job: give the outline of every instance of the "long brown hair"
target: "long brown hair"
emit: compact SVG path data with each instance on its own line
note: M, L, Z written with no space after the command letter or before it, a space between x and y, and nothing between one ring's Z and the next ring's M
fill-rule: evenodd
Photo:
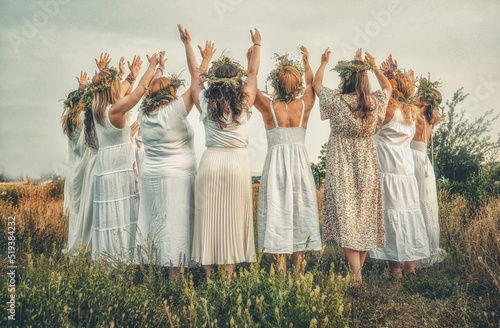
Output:
M205 96L208 102L208 117L221 129L227 127L227 122L230 116L232 116L232 121L236 124L241 124L238 120L245 107L245 98L247 94L244 91L242 82L237 88L227 83L212 83L206 91ZM217 78L232 78L237 76L238 72L236 66L229 64L220 65L215 71L214 74Z
M352 74L348 79L344 79L341 85L341 93L346 94L355 93L357 97L357 108L352 109L355 114L363 120L367 120L371 118L373 110L371 107L370 94L370 87L368 77L365 71L361 71ZM362 65L363 61L356 60L352 62L358 65Z
M419 110L414 104L400 101L394 96L396 92L398 96L406 99L410 99L414 94L414 85L410 79L407 75L402 73L395 74L396 85L390 98L388 104L388 108L392 109L396 107L400 107L407 123L410 124L416 120Z
M429 103L424 106L424 112L423 114L429 124L433 125L438 124L441 120L441 116L438 111L438 108L434 108L433 104L430 102L426 102ZM436 90L438 104L441 104L442 100L442 94L438 91Z
M73 138L75 133L81 129L80 114L80 110L78 102L75 103L71 102L69 106L62 119L62 125L63 131L70 140L74 139ZM68 98L72 98L81 92L78 90L76 90L71 92L68 96Z
M104 126L105 118L105 109L109 104L113 104L120 99L121 84L118 78L112 82L110 87L103 90L98 90L94 91L92 105L92 113L94 118L96 122ZM109 70L105 69L96 74L92 79L93 85L97 87L104 82L107 76L111 74Z

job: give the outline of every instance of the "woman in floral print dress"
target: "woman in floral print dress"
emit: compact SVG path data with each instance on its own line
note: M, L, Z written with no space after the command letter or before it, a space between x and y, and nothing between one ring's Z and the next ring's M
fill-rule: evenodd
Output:
M313 87L319 98L321 116L322 120L330 120L331 131L328 145L326 163L326 174L323 207L323 241L336 241L344 249L354 282L361 283L361 270L368 250L385 246L385 237L379 167L377 154L372 137L384 119L388 102L392 89L389 81L376 66L374 59L370 54L366 53L365 61L362 61L362 50L358 49L354 60L349 62L345 61L339 62L335 68L343 80L338 90L332 90L322 85L324 71L329 60L330 51L327 49L321 58L321 64L315 76ZM366 69L373 69L382 90L371 93Z

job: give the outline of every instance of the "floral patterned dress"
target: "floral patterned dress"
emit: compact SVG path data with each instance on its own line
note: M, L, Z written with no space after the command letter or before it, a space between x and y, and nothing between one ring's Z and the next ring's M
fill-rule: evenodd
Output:
M339 90L332 90L323 86L319 93L321 120L330 120L331 131L328 144L326 162L326 171L323 206L323 241L336 241L340 246L360 251L365 251L385 246L385 234L383 217L382 198L379 165L377 154L372 137L384 119L390 95L387 91L377 91L371 94L370 99L373 110L372 118L364 122L351 111L357 106L357 96L349 94L342 95Z

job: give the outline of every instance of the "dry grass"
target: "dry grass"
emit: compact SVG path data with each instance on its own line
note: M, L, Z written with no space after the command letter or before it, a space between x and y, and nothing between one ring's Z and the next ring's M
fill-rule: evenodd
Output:
M391 281L381 278L386 263L368 261L364 270L365 284L359 288L351 288L346 297L352 307L344 324L355 327L391 327L395 326L412 327L443 327L460 326L464 327L499 326L500 292L500 198L484 198L475 204L461 196L451 194L445 190L439 193L440 208L441 246L449 253L444 262L419 272L414 280ZM62 189L60 184L32 185L34 184L14 185L0 184L0 211L2 218L0 222L0 234L5 241L7 216L16 216L16 234L20 249L19 261L23 262L26 248L25 241L31 238L31 245L34 258L62 248L67 239L67 218L62 212ZM345 261L341 250L334 246L328 245L322 259L318 259L317 254L308 254L308 267L316 267L320 269L319 278L321 281L321 271L328 272L332 262L338 274L345 275L347 271ZM254 216L256 213L258 188L254 185ZM1 257L2 275L6 265L5 257ZM263 266L267 269L271 259L264 259ZM322 192L318 191L318 199L321 210Z

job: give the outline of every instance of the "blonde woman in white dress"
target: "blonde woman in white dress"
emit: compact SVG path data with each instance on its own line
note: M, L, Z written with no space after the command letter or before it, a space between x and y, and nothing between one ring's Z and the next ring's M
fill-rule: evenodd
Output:
M138 84L136 89L128 95L122 97L124 89L118 78L118 73L116 69L107 67L110 60L106 53L104 60L98 61L103 65L98 64L99 72L92 78L93 88L92 112L95 123L95 132L99 145L97 156L95 172L94 217L94 224L92 240L92 252L96 258L107 257L115 260L126 261L131 260L134 250L138 208L137 199L137 174L134 153L130 138L130 127L127 121L127 114L140 100L149 84L159 60L158 54L154 54L149 60L150 65ZM126 81L132 82L139 72L142 63L139 56L134 59L135 66Z
M304 144L308 119L315 101L315 96L312 85L314 75L309 65L307 48L301 46L304 66L285 55L278 58L278 67L270 74L275 91L271 100L258 91L254 106L261 112L265 125L268 144L268 149L260 183L257 215L258 233L258 248L274 255L275 261L279 261L284 274L286 274L286 254L292 254L292 266L297 267L306 250L320 250L322 246L319 224L319 218L316 188L306 148ZM305 89L302 80L302 71L305 71ZM249 50L250 55L254 47Z
M432 83L426 80L421 80L419 84L416 105L421 111L417 117L416 130L415 135L410 145L415 163L415 174L418 184L421 210L425 221L429 243L430 256L424 259L418 260L416 264L416 268L423 268L431 266L442 261L446 255L446 251L440 248L440 236L439 213L436 185L436 180L433 166L428 156L428 145L431 138L433 127L440 122L441 118L438 112L439 105L442 101L441 93L437 89L439 82Z
M252 192L250 163L246 148L248 144L248 129L247 122L251 115L250 108L254 102L257 89L257 75L260 59L260 32L251 32L254 46L248 71L248 77L243 81L245 71L240 65L226 57L222 57L212 65L206 76L208 83L208 90L202 86L200 73L196 74L192 83L193 101L201 114L200 118L205 127L207 149L202 156L197 174L195 190L195 220L192 259L202 264L208 276L210 276L214 265L225 265L230 280L235 263L255 261L255 252L252 211ZM188 60L194 60L194 53L190 44L190 35L179 25L181 38L185 44Z
M165 60L163 52L160 56L160 64L149 88L147 96L142 103L139 115L145 154L141 171L141 196L138 225L138 242L141 246L140 251L145 261L156 263L157 259L160 265L178 267L186 264L191 258L192 239L194 223L194 187L197 163L194 148L194 132L187 118L193 106L191 87L181 96L177 94L177 89L185 83L176 76L162 78ZM194 75L197 69L195 61L188 61L189 70ZM202 66L208 66L209 58L204 59ZM174 274L179 273L176 268Z
M410 145L415 133L415 123L418 110L411 102L414 91L413 81L405 74L386 70L387 75L393 86L393 90L382 127L374 136L374 141L377 151L380 165L386 239L386 246L369 251L370 257L389 261L388 275L399 277L403 274L415 274L415 261L429 257L429 248L425 222L420 207L418 186L414 171L414 162ZM393 57L388 57L390 63Z

